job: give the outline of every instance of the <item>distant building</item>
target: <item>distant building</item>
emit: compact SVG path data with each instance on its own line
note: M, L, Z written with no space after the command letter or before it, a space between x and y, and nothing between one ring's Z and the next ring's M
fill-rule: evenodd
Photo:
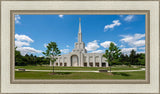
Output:
M75 48L68 54L64 54L60 56L57 56L57 60L55 61L54 66L66 66L81 67L108 67L108 62L104 61L106 60L103 56L104 53L87 53L87 50L85 48L85 44L82 40L81 25L81 19L79 19L79 27L78 38L78 42L75 43ZM54 65L51 62L50 61L50 66Z

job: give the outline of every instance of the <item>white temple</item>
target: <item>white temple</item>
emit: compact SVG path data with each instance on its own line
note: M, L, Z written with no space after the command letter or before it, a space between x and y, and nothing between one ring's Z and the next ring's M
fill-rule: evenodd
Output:
M78 67L108 67L108 62L106 62L106 60L103 56L104 53L87 53L87 50L85 48L85 44L82 40L81 24L81 19L79 19L79 27L78 38L78 42L75 43L75 48L68 54L64 54L60 56L57 56L57 60L55 61L54 66L67 66L71 67L69 66ZM51 67L53 65L51 61L50 64Z

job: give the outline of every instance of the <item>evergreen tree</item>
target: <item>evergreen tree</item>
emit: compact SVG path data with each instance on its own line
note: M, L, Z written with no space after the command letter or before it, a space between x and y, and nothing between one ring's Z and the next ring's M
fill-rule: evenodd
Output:
M17 47L15 47L15 65L22 66L26 65L24 64L23 63L22 56L19 50L18 52L17 49L16 51Z
M140 55L139 53L137 59L138 65L143 65L144 67L145 63L145 54L144 53L140 53Z
M131 65L135 65L136 61L136 51L132 50L130 53L130 63Z

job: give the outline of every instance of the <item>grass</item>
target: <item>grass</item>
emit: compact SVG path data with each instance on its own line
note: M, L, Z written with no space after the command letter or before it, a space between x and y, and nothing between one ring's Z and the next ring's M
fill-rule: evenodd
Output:
M19 71L15 71L15 79L145 79L145 71L128 72L115 72L111 73L114 75L109 75L109 73L102 73L86 72L81 73L79 72L59 72L58 74L58 72L54 75L50 75L50 72L37 72L29 71L23 72Z
M50 72L43 72L37 71L39 72L33 71L27 71L23 72L19 71L15 71L15 79L145 79L145 71L141 71L127 72L113 72L111 76L109 73L102 73L86 72L82 72L84 73L78 72L58 72L54 75L50 75ZM108 68L104 67L56 67L58 66L54 67L54 70L73 70L78 71L82 70L87 71L97 71L99 69L108 69L109 71L109 66ZM47 66L15 66L15 69L23 68L31 70L52 70L53 67ZM112 70L139 70L140 68L144 68L144 65L143 67L137 66L130 66L132 67L124 66L112 66Z
M56 66L55 65L54 70L88 70L97 71L99 69L108 69L109 71L109 66L108 68L104 67L60 67ZM23 68L33 70L51 70L54 68L51 66L15 66L15 69ZM140 66L134 66L130 67L126 66L112 66L112 70L137 70L141 68Z

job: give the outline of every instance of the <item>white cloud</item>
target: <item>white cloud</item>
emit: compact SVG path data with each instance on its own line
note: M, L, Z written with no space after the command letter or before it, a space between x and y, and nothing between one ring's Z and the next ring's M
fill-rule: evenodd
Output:
M63 18L64 15L59 15L60 18Z
M90 52L92 53L103 53L105 51L103 50L97 50L95 51Z
M145 37L145 34L134 34L133 36L129 35L121 35L123 38L119 41L127 43L131 46L137 47L142 46L146 45L145 44L145 40L138 40Z
M25 35L20 35L16 34L15 37L15 46L18 48L16 50L20 51L21 55L24 55L28 53L41 53L42 51L41 50L37 50L31 47L22 47L25 46L29 46L30 44L30 43L34 42L31 38Z
M124 20L128 22L132 21L134 17L134 15L129 15L125 17Z
M131 36L127 35L122 35L120 36L125 37L119 41L126 42L130 42L134 40L135 39Z
M45 42L44 47L47 48L48 44L47 45Z
M98 45L98 44L97 40L94 40L94 41L87 43L87 47L84 47L88 50L86 51L94 51L101 46Z
M16 41L15 40L15 45L16 47L29 46L30 44L28 42Z
M146 34L135 34L134 37L136 39L140 39L146 36L144 35Z
M60 51L63 53L69 53L69 49L61 49Z
M134 42L133 41L133 45L138 46L136 47L143 46L145 45L145 40L139 40Z
M120 45L120 47L126 47L124 45Z
M145 34L136 34L132 35L122 35L123 38L119 41L126 43L133 48L124 48L122 49L122 53L129 54L132 49L134 49L136 51L138 52L137 53L144 53L144 51L139 52L140 51L137 51L137 48L137 47L141 47L139 48L138 49L140 50L144 50L145 49L144 45L145 47L145 40L141 38L144 38L145 36Z
M107 25L104 27L105 30L112 29L116 26L118 26L122 24L118 21L120 20L113 20L113 22L112 20L113 24Z
M125 54L128 54L133 50L137 51L137 48L125 48L121 49L121 52Z
M38 57L43 57L43 55L39 55Z
M34 41L29 37L25 35L21 35L15 34L15 45L16 47L29 46L31 41L32 42Z
M115 44L116 45L114 42L110 41L104 41L106 42L100 43L101 46L105 48L109 48L111 42Z
M15 15L15 24L20 24L20 19L22 18L18 15Z
M18 41L25 41L30 42L34 42L31 38L25 35L21 35L15 34L15 39Z
M17 50L20 51L23 56L28 53L41 53L42 51L41 50L37 50L31 47L18 47Z
M141 47L137 49L144 50L145 50L145 47Z
M67 45L65 46L68 48L71 46Z

